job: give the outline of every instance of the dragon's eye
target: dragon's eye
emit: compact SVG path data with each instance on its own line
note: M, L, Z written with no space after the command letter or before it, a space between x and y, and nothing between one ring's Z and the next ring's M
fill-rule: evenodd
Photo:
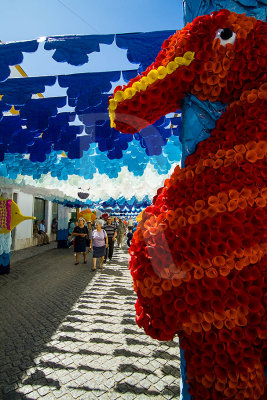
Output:
M236 39L236 34L229 28L220 28L222 29L218 29L216 33L215 39L219 38L222 46L224 46L229 43L233 45Z

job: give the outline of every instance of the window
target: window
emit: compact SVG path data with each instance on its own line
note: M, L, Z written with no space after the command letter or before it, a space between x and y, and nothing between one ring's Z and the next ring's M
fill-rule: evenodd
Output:
M41 222L41 220L45 219L45 200L40 198L34 198L34 215L39 222Z

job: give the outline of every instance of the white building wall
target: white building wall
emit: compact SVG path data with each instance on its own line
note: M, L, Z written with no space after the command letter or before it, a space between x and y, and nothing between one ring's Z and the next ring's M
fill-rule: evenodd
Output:
M45 203L45 221L46 231L49 236L51 233L52 215L52 202L46 200Z
M20 208L22 214L26 216L33 216L33 202L34 200L33 195L24 193L19 191L18 196L17 203L19 208ZM16 240L24 240L31 239L32 235L33 227L32 229L33 224L33 220L26 220L19 224L16 228Z
M64 205L59 204L58 207L58 228L59 230L63 230L68 229L68 224L70 212L71 209L67 207L62 206Z

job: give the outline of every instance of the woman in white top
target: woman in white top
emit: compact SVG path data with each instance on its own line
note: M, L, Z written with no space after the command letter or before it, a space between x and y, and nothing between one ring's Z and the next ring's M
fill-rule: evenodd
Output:
M128 221L128 228L133 228L133 221L131 217L130 218Z
M90 241L90 252L93 248L93 265L92 270L95 271L96 269L96 263L98 258L100 258L100 262L99 267L101 269L103 265L104 258L106 250L108 246L108 240L107 236L106 231L102 229L102 225L99 221L95 221L95 225L96 229L92 232L92 237Z

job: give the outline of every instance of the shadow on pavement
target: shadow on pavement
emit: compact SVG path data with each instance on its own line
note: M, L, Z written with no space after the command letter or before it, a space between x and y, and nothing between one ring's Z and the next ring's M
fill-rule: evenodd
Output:
M1 320L0 341L1 345L0 354L0 385L4 399L13 399L9 392L13 385L22 378L25 370L35 365L35 359L45 348L46 343L50 341L52 336L83 292L93 276L89 270L90 263L74 266L73 250L68 249L52 249L33 257L24 259L12 264L11 274L4 276L4 282L0 282L0 310ZM72 332L76 330L70 326L65 326L63 332ZM28 382L34 381L39 383L35 375L28 378ZM60 340L64 339L63 335Z
M0 288L0 312L3 317L3 328L0 333L1 348L0 353L0 382L2 389L2 400L77 399L81 400L94 399L143 399L147 396L156 399L173 399L179 396L178 380L179 374L179 362L177 341L160 343L148 337L136 326L134 305L136 300L127 263L127 255L122 251L114 256L114 263L105 265L104 269L95 273L91 272L91 260L85 265L74 266L74 258L71 250L53 249L34 257L22 260L13 265L13 271Z

